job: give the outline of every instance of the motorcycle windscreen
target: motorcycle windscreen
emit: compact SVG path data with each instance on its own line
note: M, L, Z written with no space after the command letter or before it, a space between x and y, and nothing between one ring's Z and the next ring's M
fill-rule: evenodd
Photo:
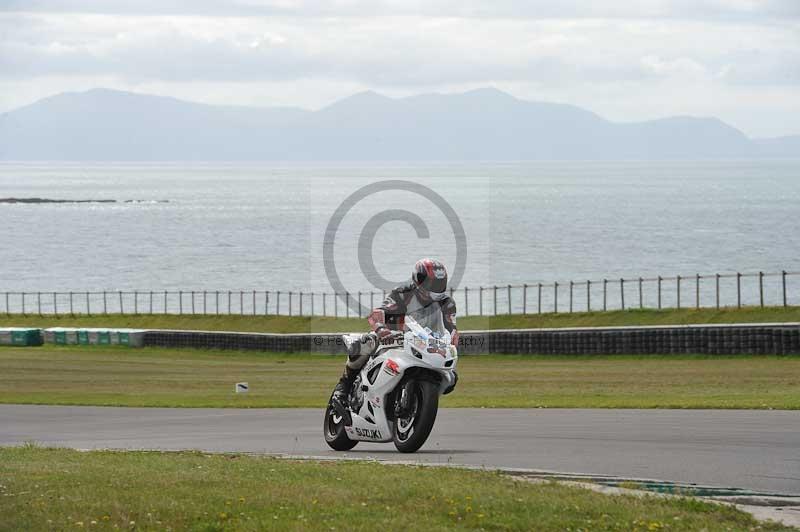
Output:
M409 304L407 308L406 314L416 320L419 325L441 335L445 335L447 331L444 325L442 313L440 305L434 302L427 305L422 305L415 296Z

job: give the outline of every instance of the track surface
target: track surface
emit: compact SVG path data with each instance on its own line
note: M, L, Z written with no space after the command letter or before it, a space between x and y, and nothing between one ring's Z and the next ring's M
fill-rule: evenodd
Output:
M291 454L295 455L351 457L477 465L645 478L745 488L800 496L800 412L791 411L534 409L441 409L433 433L424 447L414 455L397 454L392 444L360 444L347 454L329 451L322 438L322 410L307 409L178 409L0 405L0 445L16 445L28 441L49 445L80 448L189 449Z

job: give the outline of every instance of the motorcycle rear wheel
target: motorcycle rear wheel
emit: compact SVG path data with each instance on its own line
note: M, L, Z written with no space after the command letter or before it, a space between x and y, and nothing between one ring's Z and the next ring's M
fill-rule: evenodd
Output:
M394 444L398 451L405 453L412 453L418 450L426 441L433 427L438 411L439 394L437 385L427 381L419 380L413 382L413 392L410 407L410 412L404 417L396 419L393 437Z
M347 435L344 424L344 420L331 405L328 405L325 414L323 429L326 443L333 449L339 451L346 451L351 449L357 445L358 441L351 440Z

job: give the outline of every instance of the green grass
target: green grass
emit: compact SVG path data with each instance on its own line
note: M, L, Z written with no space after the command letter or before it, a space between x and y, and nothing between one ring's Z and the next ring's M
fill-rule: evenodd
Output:
M611 496L554 483L532 484L507 478L497 473L358 462L301 462L233 454L211 455L191 452L171 453L55 450L27 447L0 449L0 530L194 530L199 531L248 530L560 530L643 531L666 530L754 530L780 531L792 529L773 523L757 523L752 517L733 508L690 499L622 496Z
M197 350L138 349L91 346L46 346L34 348L0 347L0 403L189 407L319 407L325 403L344 365L344 356ZM617 355L593 356L486 355L461 357L458 364L460 381L455 392L442 398L442 407L519 407L800 409L800 356ZM249 381L249 394L233 394L234 382Z
M239 331L248 332L274 332L278 333L359 331L365 329L367 320L355 318L336 318L272 316L158 315L122 315L70 316L0 315L0 326L65 327L109 327ZM504 315L493 317L468 316L459 318L459 328L463 330L518 328L580 327L635 325L654 325L716 323L777 322L800 322L800 307L747 307L740 309L730 308L718 309L683 309L611 311L607 312L512 315Z

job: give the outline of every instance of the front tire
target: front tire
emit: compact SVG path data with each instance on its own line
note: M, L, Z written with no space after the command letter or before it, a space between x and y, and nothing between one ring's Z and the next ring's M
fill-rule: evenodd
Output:
M342 418L331 405L328 405L325 414L323 429L326 443L333 449L339 451L348 451L357 445L358 441L351 440L347 435L345 428L343 416Z
M412 453L418 450L426 441L433 427L438 411L439 390L437 384L420 380L413 383L413 393L409 407L410 411L405 417L400 417L396 419L393 437L394 444L398 451L405 453Z

